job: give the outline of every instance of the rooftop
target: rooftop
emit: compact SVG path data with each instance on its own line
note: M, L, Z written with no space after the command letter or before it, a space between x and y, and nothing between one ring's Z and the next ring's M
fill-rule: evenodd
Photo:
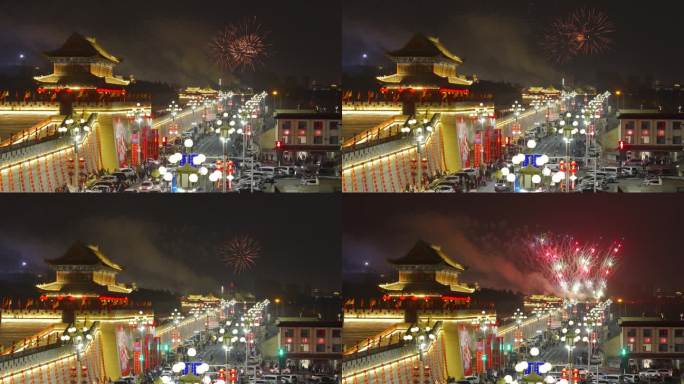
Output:
M395 259L387 260L394 265L435 265L443 263L460 271L465 271L465 267L451 259L448 255L445 254L439 246L430 244L420 239L405 256Z
M44 53L51 58L75 57L86 58L99 58L114 63L120 63L121 59L114 56L109 53L97 43L95 38L91 37L86 37L78 33L73 33L63 44L60 48Z
M684 120L684 113L670 113L648 112L630 112L626 113L621 113L617 118L621 120L630 119L651 119L655 120L659 119L668 120Z
M45 260L48 264L53 266L66 265L98 265L118 271L122 271L121 267L113 262L103 254L97 246L93 245L87 245L81 242L75 242L63 255L57 258Z
M417 57L426 58L431 58L440 61L451 61L459 64L463 63L462 59L447 50L439 40L437 37L428 37L422 34L415 34L402 48L394 51L387 52L387 55L392 58L413 58Z

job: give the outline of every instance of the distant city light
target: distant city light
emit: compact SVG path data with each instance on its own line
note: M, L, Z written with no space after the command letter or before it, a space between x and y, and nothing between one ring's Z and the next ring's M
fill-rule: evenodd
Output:
M23 267L27 266L27 262L23 261L21 263L22 267Z
M363 53L362 56L363 59L367 59L368 57L367 53Z

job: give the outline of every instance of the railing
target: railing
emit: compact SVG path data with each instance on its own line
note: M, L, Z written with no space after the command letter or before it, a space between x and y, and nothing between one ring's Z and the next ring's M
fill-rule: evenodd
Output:
M0 357L0 379L4 375L11 376L18 372L24 371L33 367L52 361L77 355L73 345L67 344L63 344L61 341L53 344L20 352L5 356ZM85 353L97 338L90 340L85 339L85 344L82 350ZM90 328L90 333L94 335L99 329L99 322L95 321Z

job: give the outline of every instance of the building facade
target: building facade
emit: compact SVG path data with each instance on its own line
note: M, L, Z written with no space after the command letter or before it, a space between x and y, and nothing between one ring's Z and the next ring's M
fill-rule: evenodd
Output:
M308 110L300 111L276 111L274 116L275 122L275 134L276 140L273 144L274 149L282 153L282 160L286 161L303 160L310 158L318 160L335 158L340 148L341 132L341 113L320 113Z
M684 361L684 320L665 320L657 319L622 319L619 323L621 330L621 347L626 349L629 361L628 366L634 369L657 368L681 368Z
M682 130L684 126L684 114L646 113L624 113L619 115L619 142L615 144L623 154L623 160L642 160L646 165L660 166L664 168L671 168L682 159L682 151L684 151L684 145L682 141Z
M331 373L337 371L342 354L342 321L311 321L303 320L301 321L282 321L278 323L278 347L283 349L289 362L288 366L295 366L300 369L306 369Z

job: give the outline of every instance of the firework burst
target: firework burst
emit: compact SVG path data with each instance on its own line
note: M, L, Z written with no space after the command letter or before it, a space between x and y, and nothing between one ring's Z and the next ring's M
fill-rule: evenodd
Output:
M220 251L223 255L224 262L230 267L232 267L234 273L237 274L245 272L255 265L256 260L259 256L261 249L261 247L259 243L249 235L237 235L224 244Z
M609 49L612 43L611 35L615 32L614 26L605 13L592 8L581 8L566 16L554 21L540 43L551 59L559 63L564 63L580 55L588 56L605 52Z
M254 70L256 66L261 64L263 59L268 56L268 50L269 45L266 40L269 33L262 30L255 17L243 20L245 21L238 24L228 25L214 37L210 44L210 50L216 62L221 68L233 71L238 70L243 71L249 69Z
M556 236L549 234L541 234L531 240L529 246L532 256L542 268L545 275L550 277L559 288L565 298L578 300L599 299L605 295L608 280L616 268L622 245L619 241L605 242L581 242L570 236Z

